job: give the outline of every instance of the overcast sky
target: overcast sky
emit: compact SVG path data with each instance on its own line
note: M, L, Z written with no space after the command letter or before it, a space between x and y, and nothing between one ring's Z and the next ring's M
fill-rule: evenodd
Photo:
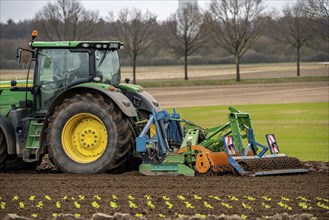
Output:
M178 0L136 0L132 1L128 0L81 0L82 3L85 8L89 10L97 10L101 17L106 17L109 11L117 12L123 8L129 8L133 7L142 9L143 10L148 10L154 14L158 16L158 20L164 20L170 16L171 14L175 12L178 6ZM8 19L12 19L16 22L20 20L28 19L32 19L37 12L49 1L45 0L0 0L0 18L2 23L6 23ZM274 7L279 9L288 2L293 2L296 0L265 0L265 1L269 7ZM206 9L210 1L211 0L198 0L198 5L205 9ZM50 2L56 2L51 0Z

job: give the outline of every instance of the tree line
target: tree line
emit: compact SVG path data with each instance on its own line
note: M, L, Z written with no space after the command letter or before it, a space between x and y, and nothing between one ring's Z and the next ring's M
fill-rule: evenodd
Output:
M30 37L31 30L36 29L40 32L38 40L64 41L73 40L119 40L125 44L125 49L120 53L122 65L132 65L133 77L133 82L136 83L138 65L184 65L184 79L188 81L188 64L217 64L236 63L236 80L240 82L240 63L288 62L296 61L296 68L297 76L300 76L300 61L329 61L329 0L299 0L292 4L285 5L281 11L269 10L262 0L212 0L207 9L201 10L197 5L187 4L164 21L158 21L156 15L151 12L133 8L125 8L115 14L109 11L108 16L100 17L96 11L92 11L85 9L79 0L58 0L54 2L49 2L30 20L21 21L16 24L11 18L5 23L1 23L0 42L0 68L20 68L15 60L16 47L27 47Z

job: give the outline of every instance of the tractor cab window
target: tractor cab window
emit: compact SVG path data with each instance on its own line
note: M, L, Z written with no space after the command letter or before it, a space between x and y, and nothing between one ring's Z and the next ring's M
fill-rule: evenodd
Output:
M46 110L52 102L55 96L61 91L69 86L77 80L86 79L86 81L89 77L89 54L86 52L73 52L67 49L38 49L38 72L37 76L36 85L40 87L41 95L41 100L38 107L39 110Z
M119 58L118 54L116 50L97 50L95 51L96 63L96 76L100 77L101 82L108 84L115 85L119 84L120 82L121 76Z

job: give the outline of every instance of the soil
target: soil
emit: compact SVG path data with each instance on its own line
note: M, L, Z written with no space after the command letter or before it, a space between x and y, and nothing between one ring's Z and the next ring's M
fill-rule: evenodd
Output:
M95 213L104 213L108 215L115 215L114 219L144 218L149 219L169 219L184 218L197 219L203 218L212 219L269 219L329 219L329 162L305 162L304 164L311 172L304 174L255 177L244 177L232 175L213 176L205 175L193 177L175 176L144 176L136 171L118 175L102 174L79 175L75 174L49 173L34 171L18 171L6 173L0 173L0 219L19 219L8 214L13 213L33 219L50 219L57 215L57 219L72 219L76 217L87 219L91 219ZM156 97L163 107L175 107L189 106L265 103L328 101L328 81L324 82L286 83L259 85L248 85L236 86L173 88L147 89ZM98 216L93 219L112 219ZM114 213L126 213L127 215ZM65 216L60 214L70 214Z

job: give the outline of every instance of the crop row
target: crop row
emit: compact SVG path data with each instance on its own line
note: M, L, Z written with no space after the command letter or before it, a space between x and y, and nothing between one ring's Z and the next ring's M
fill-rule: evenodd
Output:
M208 213L212 210L220 209L227 210L236 208L248 211L279 209L283 211L291 211L295 209L299 209L303 211L310 211L315 208L325 211L329 211L329 202L328 198L314 197L316 198L309 198L302 196L295 198L289 198L285 196L272 198L268 196L256 196L246 195L239 198L233 195L219 196L214 195L202 196L196 194L188 195L174 195L176 196L159 195L153 196L149 195L145 195L137 197L133 195L118 196L114 194L109 195L97 195L91 196L77 195L73 196L65 195L60 197L47 195L41 196L30 195L25 197L17 195L2 197L0 195L0 210L6 212L7 208L19 210L26 210L30 211L32 217L39 217L38 213L42 213L44 209L51 209L53 218L59 214L68 209L72 211L76 216L80 216L79 211L86 208L90 208L96 210L110 210L114 211L118 210L122 211L127 209L137 217L142 217L145 213L145 209L155 211L160 218L165 218L165 214L157 213L165 209L174 210L175 214L178 218L184 217L184 210L192 210L196 209L204 213ZM207 215L198 212L198 216L201 218ZM247 218L247 215L242 213L241 218Z

